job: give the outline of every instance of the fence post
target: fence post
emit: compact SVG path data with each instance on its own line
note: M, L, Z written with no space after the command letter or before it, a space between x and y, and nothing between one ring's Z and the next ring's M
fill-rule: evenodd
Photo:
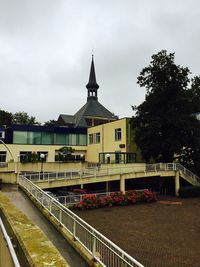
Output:
M94 232L93 231L93 235L92 248L92 254L95 259L96 257L96 237Z
M52 211L52 202L53 201L49 200L49 208L50 214Z
M73 219L73 232L74 240L76 237L76 221L74 217Z
M61 224L62 222L62 210L60 208L59 213L59 220Z

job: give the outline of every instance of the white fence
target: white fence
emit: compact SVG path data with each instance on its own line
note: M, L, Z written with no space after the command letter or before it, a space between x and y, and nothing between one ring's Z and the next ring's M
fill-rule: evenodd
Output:
M76 179L92 177L90 178L96 178L107 175L121 174L134 173L139 173L143 172L143 173L163 171L175 171L177 170L184 173L185 175L191 179L196 182L196 181L200 183L200 178L184 167L181 164L177 163L158 163L156 164L144 164L135 167L134 165L127 166L123 167L124 166L109 168L98 168L100 167L95 168L91 168L85 169L79 172L75 171L57 172L41 173L30 173L24 174L25 177L34 182L39 181L48 181L58 179Z
M2 254L4 251L5 255L1 254L1 250L0 253L1 257L5 259L4 260L7 262L3 262L1 261L4 259L0 259L0 264L2 266L7 266L20 267L19 261L18 260L14 249L10 238L8 235L3 223L2 219L0 217L0 237L2 236L4 238L0 238L1 243L1 242L5 242L6 243L4 247L3 244L1 244L0 245L2 249L3 250L3 247L7 248L10 255L10 256L9 259L8 258L5 257L8 256L5 252L5 249L3 252L2 250ZM9 260L10 258L11 260L13 262L9 262L11 261ZM2 263L2 265L1 264Z
M44 207L49 211L51 215L55 217L58 222L72 235L74 239L82 245L93 257L97 261L103 266L112 267L145 267L137 261L104 236L71 211L65 207L56 200L47 194L29 180L24 177L25 176L19 175L19 185L24 188Z

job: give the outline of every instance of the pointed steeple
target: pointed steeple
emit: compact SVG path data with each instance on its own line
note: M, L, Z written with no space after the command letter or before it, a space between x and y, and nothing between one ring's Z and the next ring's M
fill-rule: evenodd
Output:
M99 87L99 86L96 81L95 69L94 64L93 56L92 54L92 59L90 72L89 81L87 85L86 86L86 87L88 91L88 96L87 98L88 100L92 99L96 100L98 99L97 95L97 91Z

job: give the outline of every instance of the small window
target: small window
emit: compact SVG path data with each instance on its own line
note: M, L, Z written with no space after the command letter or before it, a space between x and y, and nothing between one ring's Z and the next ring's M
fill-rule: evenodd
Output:
M100 132L96 133L96 142L97 144L100 143Z
M116 130L115 128L115 141L120 141L121 139L122 134L121 133L121 128L117 128Z
M93 144L94 142L94 135L93 134L89 134L89 144Z
M6 151L0 151L0 162L6 162Z

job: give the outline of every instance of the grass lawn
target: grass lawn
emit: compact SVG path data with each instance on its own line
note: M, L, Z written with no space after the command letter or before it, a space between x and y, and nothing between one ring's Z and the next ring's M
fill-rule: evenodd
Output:
M80 211L76 211L76 214L82 218L132 256L146 267L200 267L200 198L183 199L172 197L162 197L162 203L142 204L138 204L130 206L120 207L104 208L92 210ZM183 202L181 203L170 203L173 202Z

